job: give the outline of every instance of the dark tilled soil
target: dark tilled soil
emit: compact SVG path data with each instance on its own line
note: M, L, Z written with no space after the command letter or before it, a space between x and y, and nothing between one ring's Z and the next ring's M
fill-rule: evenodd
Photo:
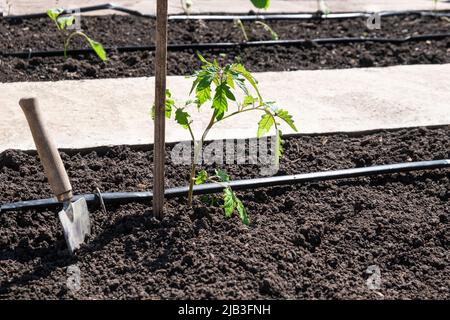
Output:
M301 45L254 47L250 48L208 49L200 50L203 55L210 59L216 58L225 63L240 61L251 71L283 71L309 69L323 69L369 67L382 67L396 65L419 64L441 64L450 62L450 39L438 41L426 41L395 44L366 43L317 45L311 42ZM74 56L66 61L61 57L23 59L10 57L0 57L0 82L60 80L150 76L154 74L154 53L149 51L119 53L109 52L109 60L102 64L97 57L91 54ZM450 24L443 20L435 18L418 18L413 15L401 18L386 18L381 31L367 31L361 19L340 21L297 22L277 21L271 23L282 39L295 38L308 38L342 36L393 36L445 32ZM82 20L87 32L99 41L108 46L135 45L152 43L154 35L147 31L151 29L153 21L131 17L112 16L110 17L87 17ZM0 51L8 52L24 48L39 49L61 49L61 40L46 20L27 20L14 25L4 20L0 20ZM171 43L207 42L216 41L239 41L239 33L231 23L190 21L172 23L169 37ZM200 63L193 49L169 53L168 74L173 75L188 75L198 68ZM259 29L255 29L252 39L267 39L268 35ZM80 40L72 46L80 49L86 45ZM5 47L1 49L2 42Z
M236 217L226 220L220 206L203 205L197 196L194 210L188 209L182 199L169 200L166 206L167 215L161 222L152 217L150 205L128 204L117 207L108 207L108 215L92 207L93 234L88 244L72 258L67 254L62 234L54 212L44 210L0 214L0 298L81 298L85 299L110 298L176 299L181 298L320 298L383 299L408 298L429 299L434 298L449 299L450 271L450 170L431 171L283 187L277 187L239 193L250 214L251 225L245 228ZM417 128L352 136L345 134L306 136L285 139L280 174L284 174L410 161L450 158L450 127L435 129ZM123 146L62 154L76 192L90 192L97 185L104 191L137 191L151 188L151 164L152 152ZM5 202L50 196L50 191L35 154L9 150L0 154L0 201ZM168 160L168 186L185 185L189 168L175 165ZM75 292L67 289L66 267L77 265L81 271L81 289ZM257 166L243 165L228 168L234 179L243 179L258 176ZM366 284L369 274L365 271L374 264L381 270L381 287L377 290L369 290Z
M311 42L305 45L297 46L274 46L212 50L200 50L201 54L210 60L216 59L221 63L242 62L251 72L355 68L362 67L383 67L397 65L424 64L439 64L450 63L450 39L441 41L411 42L400 45L372 43L344 45L331 44L318 46ZM61 57L21 59L17 58L0 58L0 82L29 81L47 81L150 76L154 75L154 52L145 52L109 53L109 60L104 64L94 55L81 55L70 58L66 61ZM168 75L190 75L201 66L195 50L168 52Z
M409 16L387 17L382 19L382 28L378 30L369 30L366 25L366 18L329 20L298 20L290 21L270 20L266 22L278 35L280 39L303 39L338 37L399 37L450 32L450 22L438 17L421 17L417 15L407 15ZM155 40L155 20L129 16L110 15L112 16L81 16L81 26L88 35L107 46L152 45ZM0 52L17 52L31 50L61 49L61 40L58 33L50 19L43 19L12 20L0 19ZM233 42L240 42L244 40L242 33L233 21L169 21L169 42L174 44L187 43ZM271 40L271 34L252 22L243 22L250 40ZM80 39L75 41L73 47L77 48L88 47L86 43Z

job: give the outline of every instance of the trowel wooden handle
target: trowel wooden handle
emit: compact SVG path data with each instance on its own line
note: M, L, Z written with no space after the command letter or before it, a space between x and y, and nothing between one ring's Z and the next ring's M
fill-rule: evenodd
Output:
M28 122L41 162L50 185L54 194L59 201L69 201L72 197L72 188L61 158L52 139L44 126L42 117L36 98L22 98L19 102Z

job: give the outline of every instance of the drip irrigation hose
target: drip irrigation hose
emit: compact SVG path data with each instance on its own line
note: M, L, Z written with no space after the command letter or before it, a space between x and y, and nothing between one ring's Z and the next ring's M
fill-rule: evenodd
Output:
M83 7L66 9L62 14L77 12L81 12L81 13L97 11L104 10L111 10L126 13L130 15L142 17L152 17L149 15L145 15L138 11L130 9L124 7L109 3L105 4ZM18 19L26 19L41 18L48 17L46 12L41 13L35 13L31 14L19 15L5 16L4 18L13 20Z
M279 176L232 181L226 184L235 190L243 190L277 186L301 184L302 183L354 178L386 174L391 174L424 170L432 170L437 169L450 168L450 160L440 160L413 162L387 165L381 165L369 167L338 170L310 173L283 176ZM0 213L15 211L34 209L49 209L62 208L62 204L55 199L51 199L32 200L6 204L0 206ZM152 192L120 192L118 193L102 193L101 197L106 204L112 204L136 202L150 202L153 196ZM223 191L223 186L215 184L206 184L193 187L195 195L218 193ZM165 190L165 198L183 197L188 195L188 187L177 187ZM91 205L100 203L98 194L86 194L73 197L75 201L81 197L86 199L87 203Z
M250 21L261 20L298 20L337 19L367 18L378 12L380 17L402 16L407 15L432 16L437 17L450 16L450 11L446 10L440 11L429 11L410 10L406 11L392 11L370 12L344 12L324 14L319 12L309 13L295 13L265 14L254 15L220 14L208 14L186 15L173 15L169 16L169 20L173 21L188 20L221 21L234 20Z
M169 15L168 19L173 21L182 20L213 20L217 21L224 20L233 20L237 19L244 20L276 20L317 19L338 19L355 18L368 17L376 12L343 12L324 14L320 12L304 13L279 13L273 14L269 13L261 14L225 14L217 13L193 14L185 15L181 14ZM90 12L105 10L111 10L121 12L140 17L155 18L155 16L141 13L135 10L109 3L99 5L75 8L68 9L71 11ZM377 12L382 16L396 16L416 14L423 16L450 16L450 10L435 10L431 11L417 10L403 10L399 11L385 11ZM38 13L19 15L6 16L7 19L27 19L47 17L47 12L42 13Z
M218 49L237 48L268 46L273 46L277 45L281 46L300 45L315 43L319 45L332 44L366 43L366 42L385 43L399 44L407 42L416 42L432 40L442 40L450 37L450 33L442 34L430 34L414 36L410 36L402 38L360 38L356 37L340 38L321 38L309 40L305 39L279 40L257 41L251 41L238 43L234 42L224 43L211 43L177 44L168 44L168 51ZM29 51L8 53L6 52L0 52L0 56L7 57L14 57L28 59L32 57L49 57L64 56L64 50L34 51L30 48ZM134 46L112 47L105 47L106 51L130 52L137 51L155 51L155 45L148 45L146 46ZM92 49L74 49L66 51L68 55L89 54L95 53Z

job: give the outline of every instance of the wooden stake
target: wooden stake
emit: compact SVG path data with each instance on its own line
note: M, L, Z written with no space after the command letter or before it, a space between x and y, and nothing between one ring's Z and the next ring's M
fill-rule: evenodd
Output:
M166 98L165 94L166 88L167 56L167 26L168 4L168 0L157 0L157 17L156 36L155 77L155 111L154 144L154 168L153 173L154 179L153 186L153 211L155 216L159 218L163 217L164 196L165 146L165 104Z

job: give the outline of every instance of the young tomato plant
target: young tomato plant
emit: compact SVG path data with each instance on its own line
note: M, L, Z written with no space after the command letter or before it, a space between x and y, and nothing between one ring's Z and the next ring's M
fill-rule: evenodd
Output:
M213 126L220 122L243 113L252 111L263 113L258 123L257 134L258 138L270 132L273 127L275 131L276 146L274 164L278 165L282 152L282 146L280 124L278 120L284 121L295 131L297 131L293 118L287 111L276 107L274 102L265 102L262 97L256 80L245 68L242 64L236 63L220 66L216 60L209 62L199 55L202 65L201 69L193 75L194 79L190 94L195 93L195 99L187 101L184 107L177 107L168 89L166 93L167 98L165 108L165 114L167 118L173 118L180 125L189 132L194 147L189 182L188 205L192 207L193 193L194 184L200 184L206 182L218 183L224 187L223 199L225 215L229 217L237 210L243 223L248 224L249 220L244 205L227 183L230 179L226 172L219 170L212 176L208 176L206 171L202 170L196 176L196 166L201 155L206 137ZM199 138L194 135L193 121L186 108L192 104L200 111L207 103L214 110L208 124ZM242 102L238 101L237 96L239 90L243 97ZM232 103L236 108L230 111Z
M78 30L70 32L69 28L74 24L75 20L75 16L61 16L65 10L61 8L47 10L47 14L49 18L53 21L57 29L61 34L64 39L64 56L67 60L67 51L71 40L76 36L80 36L84 38L89 44L98 56L103 62L107 60L106 53L103 47L100 43L95 41L89 37L83 32Z

